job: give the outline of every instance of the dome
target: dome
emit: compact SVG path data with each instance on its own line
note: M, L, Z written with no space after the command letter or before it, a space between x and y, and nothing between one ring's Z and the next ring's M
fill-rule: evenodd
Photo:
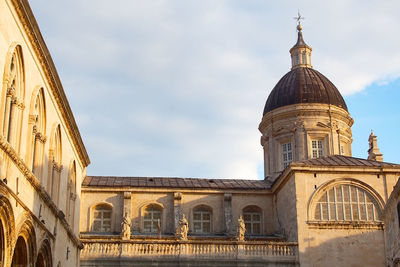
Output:
M271 92L267 100L264 110L263 115L277 108L294 104L309 103L318 103L335 105L344 109L347 111L346 103L335 85L319 72L311 68L305 67L298 67L293 69L281 78Z

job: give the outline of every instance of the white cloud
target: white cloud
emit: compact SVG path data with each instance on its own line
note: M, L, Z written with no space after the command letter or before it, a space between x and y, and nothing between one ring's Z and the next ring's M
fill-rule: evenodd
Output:
M262 161L262 150L259 144L258 124L261 119L264 104L271 89L290 68L289 50L296 40L294 17L298 7L289 1L146 1L106 1L102 0L74 1L51 1L37 0L31 4L59 72L92 160L88 174L185 176L232 177L256 178L258 168ZM332 80L343 94L351 94L360 91L373 82L384 83L400 76L400 56L398 31L400 2L396 1L304 1L301 7L306 19L303 23L305 41L313 47L313 66Z

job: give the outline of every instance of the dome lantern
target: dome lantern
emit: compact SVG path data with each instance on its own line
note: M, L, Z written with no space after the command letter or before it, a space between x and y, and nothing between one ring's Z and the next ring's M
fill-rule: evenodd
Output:
M304 19L304 17L301 17L300 13L298 13L298 17L294 18L298 21L297 28L298 36L296 44L290 49L290 51L292 62L292 70L297 68L302 67L312 68L311 61L311 56L312 48L306 44L303 38L302 31L303 27L300 22L301 19Z

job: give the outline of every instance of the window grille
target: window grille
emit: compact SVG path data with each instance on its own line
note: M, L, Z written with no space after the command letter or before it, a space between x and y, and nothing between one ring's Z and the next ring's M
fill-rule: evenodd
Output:
M92 231L95 232L111 232L111 216L112 210L109 206L105 205L99 205L97 206L96 206L93 212L93 216Z
M326 191L316 204L314 219L324 221L380 221L381 219L380 211L376 202L372 196L367 192L360 188L352 185L338 185Z
M210 233L211 231L211 223L212 215L210 211L203 208L202 209L198 209L193 212L193 232L196 233Z
M321 140L312 140L312 158L318 158L323 156L323 141Z
M143 223L143 231L149 233L157 233L158 229L161 225L161 216L162 212L161 208L158 207L154 205L150 205L152 206L147 207L144 212Z
M282 145L282 150L283 164L283 168L285 168L293 161L292 144L290 143L285 143L283 144Z

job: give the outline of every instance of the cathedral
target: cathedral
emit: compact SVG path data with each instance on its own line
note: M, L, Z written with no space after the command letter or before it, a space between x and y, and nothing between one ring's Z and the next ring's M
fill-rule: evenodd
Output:
M264 158L264 180L178 178L174 177L132 177L88 176L85 171L90 161L60 80L49 52L27 0L5 0L0 3L0 63L2 84L0 98L0 267L17 266L63 267L78 266L369 266L400 266L400 165L383 161L376 137L372 131L368 140L369 149L365 159L352 157L352 126L354 121L340 92L328 78L313 68L311 62L312 48L304 41L302 24L297 24L297 41L290 50L291 68L277 83L266 100L259 127Z

